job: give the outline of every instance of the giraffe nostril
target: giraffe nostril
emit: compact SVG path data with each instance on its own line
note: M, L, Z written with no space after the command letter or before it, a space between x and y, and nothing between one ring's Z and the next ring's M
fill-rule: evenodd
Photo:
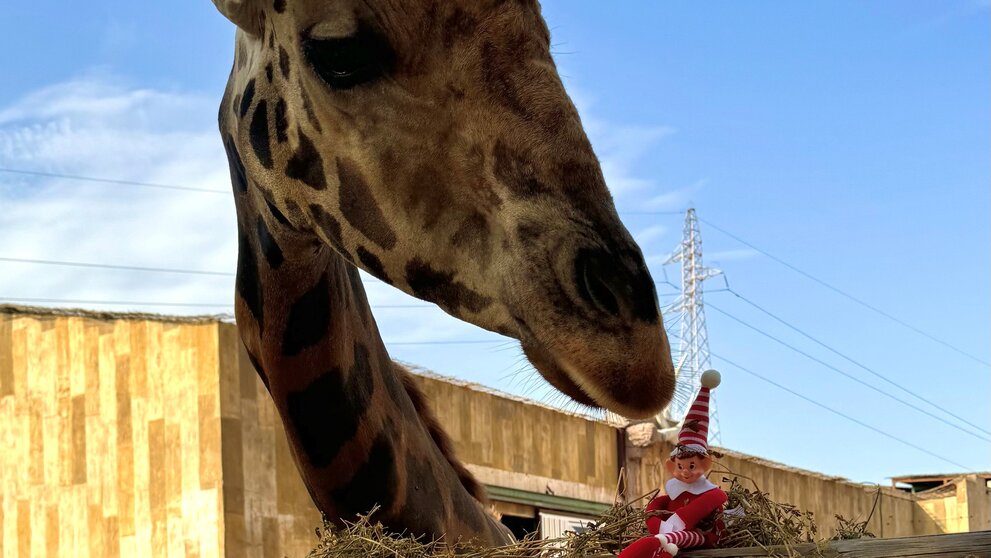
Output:
M581 250L575 258L576 280L579 293L586 302L605 313L615 316L620 315L624 287L615 269L616 261L610 262L601 251Z
M602 249L580 249L574 260L575 278L578 294L588 305L608 315L628 320L639 320L654 323L659 317L653 284L641 258L629 261L617 257Z

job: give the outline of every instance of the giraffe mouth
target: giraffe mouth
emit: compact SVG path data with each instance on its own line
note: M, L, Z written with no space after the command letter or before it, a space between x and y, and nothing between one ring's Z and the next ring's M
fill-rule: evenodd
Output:
M566 395L577 403L595 409L603 408L592 396L587 393L543 346L537 339L523 320L516 318L520 333L520 343L526 357L537 370L553 387Z

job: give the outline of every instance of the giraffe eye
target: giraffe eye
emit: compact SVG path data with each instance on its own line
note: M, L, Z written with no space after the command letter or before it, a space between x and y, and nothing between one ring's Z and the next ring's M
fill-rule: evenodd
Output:
M304 56L322 80L333 89L347 90L376 79L385 74L391 67L393 59L392 52L386 40L369 29L360 28L353 36L338 38L305 38L302 44Z

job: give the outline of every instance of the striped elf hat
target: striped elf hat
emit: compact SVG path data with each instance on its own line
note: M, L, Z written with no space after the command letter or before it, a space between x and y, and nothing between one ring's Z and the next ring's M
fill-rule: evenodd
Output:
M680 431L677 444L672 452L672 457L677 457L683 454L693 454L708 455L707 437L709 425L709 412L710 390L718 386L721 379L719 372L715 370L706 370L701 377L701 388L694 402L688 412Z

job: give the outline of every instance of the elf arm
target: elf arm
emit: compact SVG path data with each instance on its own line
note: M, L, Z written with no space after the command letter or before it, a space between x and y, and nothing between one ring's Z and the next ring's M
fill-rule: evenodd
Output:
M683 529L689 530L694 529L699 522L721 507L727 502L728 498L725 492L718 488L714 488L698 496L690 503L678 510L676 514L684 524Z
M671 500L668 495L662 495L657 497L656 497L649 502L645 510L647 512L653 512L667 510ZM648 529L651 534L656 535L658 534L662 520L659 514L646 518L646 524Z

